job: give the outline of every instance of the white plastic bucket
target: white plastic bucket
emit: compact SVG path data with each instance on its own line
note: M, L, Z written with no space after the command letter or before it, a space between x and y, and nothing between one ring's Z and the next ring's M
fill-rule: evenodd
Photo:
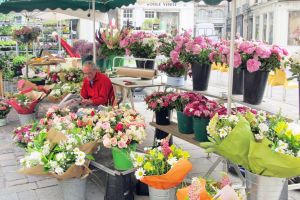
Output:
M175 188L171 188L166 190L156 189L152 187L149 186L149 196L150 200L175 200L175 195L176 191Z
M167 85L173 86L177 87L186 85L185 84L185 81L183 76L181 77L175 77L167 76Z
M20 122L20 123L22 126L30 123L33 121L34 121L35 117L35 113L31 113L33 114L18 114Z
M247 199L250 200L288 200L288 183L286 179L284 178L269 177L257 175L250 172L246 170L245 176L246 178L246 189Z
M59 185L61 186L63 192L64 200L85 200L86 192L86 183L87 179L86 178L82 179L77 178L74 178L70 179L59 181Z
M0 119L0 127L5 126L7 123L7 121L5 117L4 119Z

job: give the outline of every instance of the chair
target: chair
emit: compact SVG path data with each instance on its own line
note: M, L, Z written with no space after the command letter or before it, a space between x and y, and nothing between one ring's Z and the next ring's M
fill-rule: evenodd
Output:
M283 69L277 69L276 68L275 73L269 75L268 80L268 85L271 89L270 98L272 98L272 91L273 87L280 86L284 87L283 88L283 101L286 101L286 90L289 89L294 89L298 88L298 84L296 83L290 82L292 81L287 80L287 76L285 70ZM268 94L268 89L267 92Z

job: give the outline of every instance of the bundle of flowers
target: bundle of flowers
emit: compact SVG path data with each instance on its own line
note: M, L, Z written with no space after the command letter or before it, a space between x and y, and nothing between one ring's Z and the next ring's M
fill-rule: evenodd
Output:
M49 127L53 124L53 120L57 117L63 117L69 115L71 111L70 110L69 108L62 108L58 106L53 106L51 107L47 110L46 115L44 118L40 119L40 124L45 126L49 126Z
M171 93L167 96L169 100L171 107L177 109L175 110L183 112L184 108L190 103L199 100L205 99L207 98L203 96L199 93L189 92L182 92L180 93Z
M5 119L9 112L10 112L11 106L4 100L0 99L0 119Z
M121 149L125 149L130 147L130 146L142 143L146 136L145 127L145 123L143 117L139 115L136 111L126 107L120 108L114 108L107 110L98 112L99 120L94 127L100 130L104 133L103 140L103 145L107 148L111 148L115 147Z
M247 169L249 169L248 157L250 141L254 141L254 139L250 126L249 122L242 116L230 115L221 115L215 114L210 121L208 127L207 125L208 138L210 142L206 142L200 143L201 146L207 149L207 152L215 152L231 161L233 163L241 165Z
M60 81L60 79L59 72L50 72L47 77L46 82L46 84L52 84L59 83Z
M22 43L27 43L31 42L36 41L38 36L40 35L41 31L42 30L38 27L32 27L24 26L20 29L16 29L13 34L14 39Z
M162 109L170 110L172 109L172 105L170 103L170 99L167 97L172 93L166 92L155 92L145 98L145 101L147 105L148 109L152 110L156 112L157 111L164 110Z
M15 143L19 146L23 148L27 148L28 144L29 146L31 142L32 143L35 137L36 136L40 133L41 129L41 127L37 124L39 123L35 123L31 124L16 128L13 132L13 139Z
M261 175L275 177L287 178L296 176L300 176L300 169L299 165L300 159L300 129L299 125L291 123L287 123L285 119L281 115L258 116L248 113L248 118L253 122L258 122L253 124L253 132L256 137L256 141L250 141L250 146L249 153L248 157L250 166L250 171L256 174Z
M134 166L138 168L135 173L136 178L142 182L154 188L159 189L169 189L175 187L182 182L185 177L192 167L192 164L187 160L190 156L188 152L176 147L175 145L170 146L166 140L164 140L160 147L149 150L146 154L134 153L133 152L131 156L134 162Z
M241 195L234 190L231 186L231 182L227 174L223 174L221 180L217 182L218 181L210 180L206 180L200 177L196 177L192 178L192 181L190 186L183 188L178 190L176 195L178 200L200 200L198 199L205 200L220 199L241 200L243 199Z
M156 56L157 47L158 41L157 37L151 34L144 32L136 32L138 33L133 33L128 35L127 37L120 41L120 46L121 48L125 48L126 51L126 55L132 55L137 58L141 58L154 59Z
M235 107L231 108L231 115L235 115L240 114L244 115L245 114L248 112L252 112L253 114L257 114L257 111L254 109L244 106L237 106L239 107ZM227 115L228 113L228 111L226 107L222 106L221 108L216 111L216 112L219 116L223 115Z
M82 70L78 68L79 69L73 68L68 70L63 70L60 74L60 79L63 83L64 82L81 83L83 79L83 75L84 77Z
M205 97L204 97L201 99L187 104L183 111L185 115L193 117L204 118L211 118L220 107L220 105L215 101L209 100Z
M125 49L120 46L120 41L124 40L128 35L129 34L129 30L126 28L124 28L120 31L111 27L102 32L99 30L96 36L97 41L100 43L100 48L99 50L102 56L108 57L112 55L116 55L121 56L125 54Z
M54 103L59 102L68 94L79 94L80 92L81 87L81 83L77 83L67 82L68 83L63 83L57 84L53 87L47 98L49 101Z
M281 66L281 62L283 59L283 57L288 55L288 54L287 50L276 45L269 47L265 44L261 42L244 41L239 44L238 49L241 55L242 61L242 63L245 63L246 67L249 72L254 72L259 70L262 71L273 71Z
M42 92L30 91L32 92L24 93L26 94L20 93L16 94L16 95L7 101L17 112L19 114L30 114L34 113L35 106L46 96L46 94Z
M187 64L180 62L173 63L171 59L168 60L168 61L159 65L158 68L160 71L165 72L168 76L175 77L180 77L184 76L187 72L189 66Z

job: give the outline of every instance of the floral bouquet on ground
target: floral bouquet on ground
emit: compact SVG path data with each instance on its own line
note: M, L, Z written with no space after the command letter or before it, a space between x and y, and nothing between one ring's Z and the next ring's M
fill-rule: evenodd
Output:
M135 175L137 179L153 188L163 190L173 188L180 184L188 173L192 170L192 164L187 160L190 156L188 152L184 151L180 148L178 148L174 145L170 146L166 140L163 141L160 147L149 150L146 154L136 153L132 153L131 157L134 161L134 165L137 169Z
M10 111L11 107L5 100L1 99L0 100L0 119L5 119Z
M187 72L189 66L186 64L179 61L180 62L173 63L172 60L169 59L168 61L159 65L158 68L160 71L165 72L168 76L173 77L180 77L184 76Z
M254 141L254 137L251 131L250 125L248 121L244 117L240 115L239 116L233 115L221 115L215 114L213 118L210 121L207 127L208 137L209 142L203 142L199 144L205 148L207 152L214 152L224 157L234 163L241 165L247 169L249 169L249 164L248 157L250 141Z
M255 174L266 176L284 178L288 178L298 176L300 175L300 168L299 164L300 160L300 128L298 124L288 123L286 121L282 116L278 115L270 115L266 117L260 115L256 116L252 113L248 113L247 118L252 124L252 129L254 136L255 134L256 141L250 140L250 147L248 156L250 168L249 172L250 171Z
M34 123L32 124L31 124L16 128L13 132L13 139L15 143L19 146L23 148L27 148L27 146L30 146L33 141L35 137L36 136L42 131L41 128L38 123Z
M177 192L177 200L210 200L214 199L227 200L241 200L243 199L240 194L235 191L231 186L231 182L227 174L223 174L221 181L217 182L213 180L206 180L200 177L201 178L195 177L193 178L190 186L180 189Z
M30 114L34 113L36 105L46 96L46 94L42 92L30 91L32 92L24 93L26 94L20 93L19 93L12 98L8 100L8 104L9 104L16 110L18 114Z

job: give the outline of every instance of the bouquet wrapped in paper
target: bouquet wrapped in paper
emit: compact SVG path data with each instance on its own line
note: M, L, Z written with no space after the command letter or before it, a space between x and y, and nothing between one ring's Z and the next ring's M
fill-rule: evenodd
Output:
M46 94L42 92L33 91L22 94L24 93L20 93L16 95L12 98L7 101L17 112L19 114L30 114L34 113L35 108L38 103L46 96Z
M13 132L13 139L15 143L19 146L23 148L27 148L28 145L32 145L31 144L36 136L40 133L41 129L41 126L39 126L38 122L34 122L36 123L31 124L16 128Z
M173 145L170 147L167 141L163 141L161 147L155 148L144 154L133 153L131 156L134 161L134 166L138 168L135 173L136 178L142 182L154 188L159 189L169 189L175 187L181 183L187 174L191 171L192 167L191 162L187 160L189 157L189 153Z
M260 175L273 177L286 178L294 177L300 175L300 129L299 125L291 123L287 123L285 119L279 115L274 116L272 115L267 117L265 121L260 120L261 116L256 116L248 112L247 118L251 122L252 130L255 136L255 141L250 141L250 147L248 157L251 172Z
M177 198L177 200L211 200L215 199L222 200L241 200L242 198L231 186L231 182L226 174L224 174L221 180L222 181L217 182L212 180L204 180L206 179L196 177L192 179L191 185L178 190L176 194Z
M220 115L216 114L210 121L208 127L207 125L207 129L209 136L209 142L204 142L199 144L205 148L207 152L214 152L226 158L232 162L236 164L241 165L247 169L249 169L249 164L248 157L250 141L254 141L254 137L251 131L250 125L248 121L244 117L240 115L239 116L233 115Z

